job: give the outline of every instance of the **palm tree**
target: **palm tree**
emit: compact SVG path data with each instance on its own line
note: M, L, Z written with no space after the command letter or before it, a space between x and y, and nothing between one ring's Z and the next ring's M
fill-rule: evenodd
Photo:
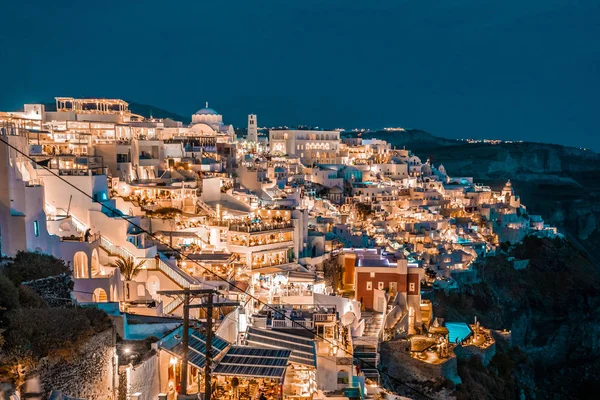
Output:
M120 272L125 278L125 280L130 281L139 273L142 267L146 260L136 263L132 257L124 257L119 255L117 260L111 263L111 267L118 268Z

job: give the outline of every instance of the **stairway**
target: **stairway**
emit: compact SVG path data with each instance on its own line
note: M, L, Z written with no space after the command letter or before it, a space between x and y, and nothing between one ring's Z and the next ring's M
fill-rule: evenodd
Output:
M377 312L363 311L362 316L365 321L365 328L363 336L376 337L378 336L383 324L383 314Z
M158 262L155 264L153 259L150 265L155 265L164 275L168 277L181 288L191 288L200 284L200 282L195 278L191 276L177 266L170 264L161 258L159 258ZM101 235L100 240L100 248L110 255L118 255L127 258L135 258L135 256L123 247L114 244L105 237ZM167 315L172 313L183 303L183 299L181 297L177 297L163 306L163 314Z
M379 358L378 343L374 342L375 343L365 343L354 346L354 356L359 360L360 370L364 374L365 378L373 381L379 384L380 377L378 369Z
M382 328L383 322L383 314L371 311L363 311L361 315L365 322L365 329L362 337L353 338L354 348L354 356L360 360L360 368L366 379L373 381L379 384L380 378L378 369L379 357L378 347L379 343L379 333Z
M209 205L199 198L197 200L197 204L200 209L205 213L211 217L216 218L214 217L218 217L217 212Z

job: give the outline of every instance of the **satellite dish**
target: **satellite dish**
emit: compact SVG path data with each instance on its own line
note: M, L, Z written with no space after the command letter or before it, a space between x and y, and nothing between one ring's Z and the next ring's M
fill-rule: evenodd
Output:
M131 190L130 186L126 183L124 182L120 182L117 187L117 192L118 190L119 195L123 196L127 196L130 194Z
M351 325L354 321L356 317L354 313L352 311L348 311L342 316L341 321L342 325L345 326Z

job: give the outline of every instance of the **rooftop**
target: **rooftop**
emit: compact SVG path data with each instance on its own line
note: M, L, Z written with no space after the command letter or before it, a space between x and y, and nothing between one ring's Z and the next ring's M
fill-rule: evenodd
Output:
M215 110L211 108L206 107L199 110L194 114L197 115L219 115L219 113Z
M189 328L188 345L188 359L190 364L199 369L204 368L206 357L206 336L193 328ZM159 343L160 348L180 358L183 356L182 345L182 339L183 327L180 326L162 339ZM230 344L226 341L215 335L212 342L212 358L219 356Z
M292 350L272 349L249 347L233 346L227 352L212 372L216 375L221 375L264 378L274 378L283 379Z

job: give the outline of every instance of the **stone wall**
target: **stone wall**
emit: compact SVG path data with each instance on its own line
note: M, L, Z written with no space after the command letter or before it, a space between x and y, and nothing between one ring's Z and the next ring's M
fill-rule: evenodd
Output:
M411 347L407 340L399 340L381 343L381 364L387 373L405 382L422 382L434 380L441 381L447 379L460 384L460 379L458 374L456 357L452 356L441 363L437 364L430 364L411 357L409 352L405 350Z
M461 346L463 345L457 345L454 349L455 354L459 359L463 359L467 360L473 357L479 357L481 360L483 365L487 366L496 353L496 343L494 343L484 348L473 345Z
M68 360L51 360L47 358L41 360L37 367L37 371L45 393L49 393L53 390L59 391L65 395L90 400L101 400L113 398L113 377L116 381L113 364L115 351L112 345L112 331L110 329L94 336L85 344Z
M62 273L61 275L24 282L23 285L30 287L51 307L62 307L72 305L73 301L71 299L71 290L73 287L73 281L71 277Z

